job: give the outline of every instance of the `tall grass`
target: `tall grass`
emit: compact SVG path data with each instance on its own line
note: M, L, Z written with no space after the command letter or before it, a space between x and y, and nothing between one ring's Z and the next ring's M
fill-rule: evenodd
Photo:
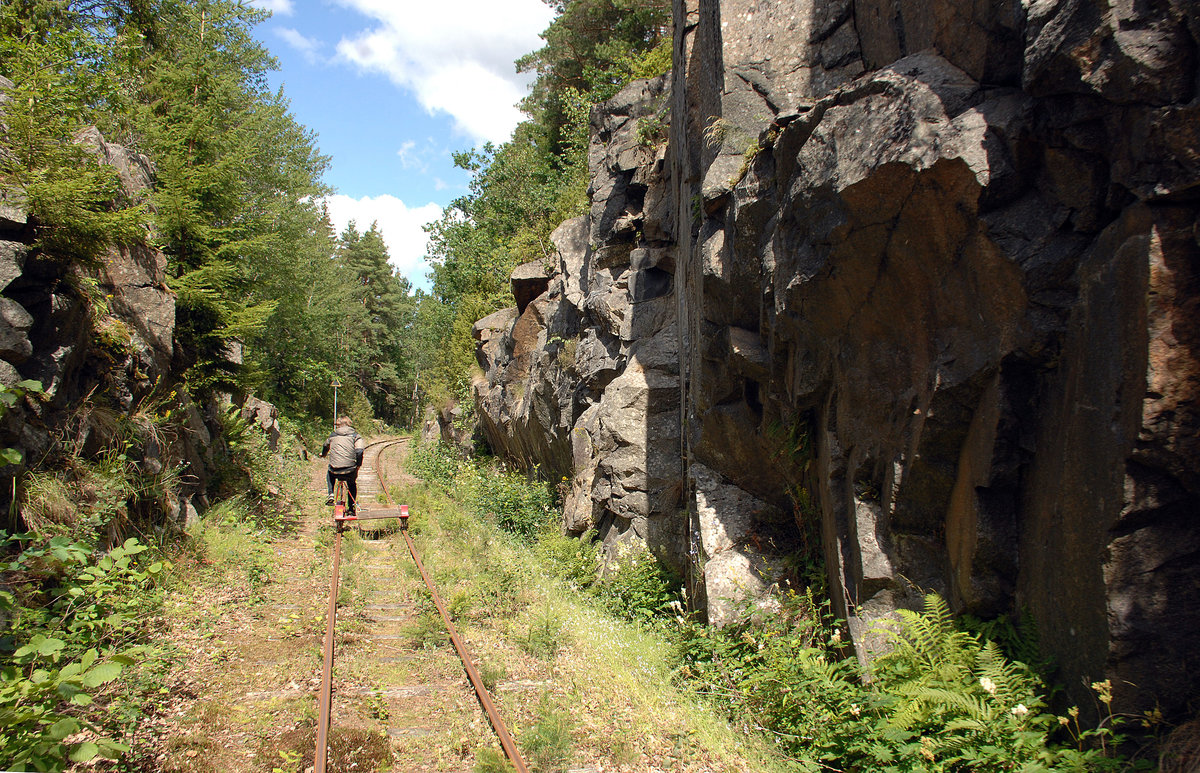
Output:
M742 737L710 709L671 682L674 647L664 638L662 626L647 625L645 614L613 614L605 608L633 584L597 583L601 569L592 535L583 541L562 536L545 514L550 495L544 486L512 475L509 485L534 489L505 501L528 503L532 537L503 530L503 521L478 507L477 486L495 479L487 463L479 465L429 447L418 452L419 465L410 465L440 483L395 489L395 498L411 506L410 526L422 555L474 649L486 659L491 681L510 679L546 686L534 703L504 683L493 685L531 766L546 772L601 765L606 769L637 772L671 760L669 769L687 771L783 771L780 758L759 740ZM493 748L479 749L476 771L507 771L505 759ZM657 599L657 590L631 595ZM610 566L613 577L622 569Z
M998 644L960 627L939 597L930 596L922 613L908 613L884 634L892 638L892 652L874 661L869 679L854 657L841 624L827 615L827 603L810 591L783 597L781 613L714 629L683 613L676 579L645 550L630 546L601 561L590 533L581 541L562 536L542 520L543 487L508 477L504 485L532 489L529 495L507 495L511 513L532 513L518 540L498 541L488 531L487 508L480 508L480 486L506 473L429 448L422 450L418 469L437 482L438 494L424 493L433 515L420 522L431 548L451 551L478 566L473 574L453 559L447 572L486 595L500 589L505 598L488 597L481 607L504 611L507 635L523 655L551 663L555 674L571 674L574 694L549 696L585 739L598 715L605 737L609 761L620 766L617 756L639 758L637 738L664 734L664 725L674 723L674 745L685 759L704 761L695 769L821 771L1113 771L1139 768L1113 751L1120 747L1119 718L1109 716L1099 728L1082 727L1077 710L1060 715L1048 710L1048 689L1034 669L1005 656ZM713 761L747 749L696 702L723 714L751 743L756 762L750 767ZM972 621L972 628L1002 635L1006 653L1032 652L1022 633ZM531 752L556 732L530 730ZM459 512L443 498L451 494L464 506ZM614 731L629 721L630 739ZM1106 686L1099 684L1096 698L1104 704ZM500 769L483 758L479 770ZM645 709L655 720L635 719Z

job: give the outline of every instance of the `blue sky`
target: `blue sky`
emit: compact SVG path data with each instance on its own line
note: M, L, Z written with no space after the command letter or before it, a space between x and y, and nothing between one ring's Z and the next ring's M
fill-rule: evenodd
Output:
M325 180L338 191L329 201L331 217L339 231L354 218L362 231L378 220L394 265L418 286L427 287L423 224L440 216L441 208L466 191L467 174L453 167L451 152L507 139L522 116L514 105L527 92L530 76L516 74L512 61L543 44L538 35L554 17L543 0L253 0L254 5L274 13L256 32L278 60L281 68L270 77L273 86L283 85L297 120L317 133L320 150L333 159Z

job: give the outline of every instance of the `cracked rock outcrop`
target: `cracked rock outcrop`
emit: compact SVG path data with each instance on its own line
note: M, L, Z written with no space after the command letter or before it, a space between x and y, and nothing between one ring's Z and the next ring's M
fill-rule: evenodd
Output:
M487 379L476 394L493 447L570 479L565 530L597 528L607 543L638 538L687 574L691 600L719 623L750 611L769 613L773 590L797 579L782 567L823 561L832 603L865 660L880 643L871 626L937 590L958 610L988 616L1028 609L1074 703L1092 705L1086 684L1110 678L1119 712L1160 708L1176 721L1187 718L1200 691L1200 520L1200 128L1196 73L1200 14L1191 2L994 2L675 0L674 70L669 81L635 82L593 116L591 212L557 231L558 267L543 295L478 327ZM647 115L670 115L666 146L635 146L630 124Z
M18 449L25 459L42 459L51 448L51 436L69 425L77 452L90 457L116 440L113 415L135 418L134 424L152 421L149 410L170 411L176 420L128 445L124 451L145 471L155 475L168 467L180 469L179 501L164 502L167 517L182 524L205 505L204 492L212 462L210 426L215 425L221 407L214 404L202 409L181 390L172 389L178 378L172 370L176 316L175 297L166 284L167 257L147 240L109 247L87 266L44 252L36 242L37 223L20 188L6 187L0 194L0 383L9 388L25 380L39 382L45 395L21 400L0 421L0 446ZM153 170L148 158L105 140L98 130L89 127L75 136L90 161L112 169L119 183L116 195L120 205L147 202L153 183ZM250 397L244 409L274 444L279 434L274 407ZM0 77L0 106L11 83ZM0 493L0 506L7 510L9 491Z

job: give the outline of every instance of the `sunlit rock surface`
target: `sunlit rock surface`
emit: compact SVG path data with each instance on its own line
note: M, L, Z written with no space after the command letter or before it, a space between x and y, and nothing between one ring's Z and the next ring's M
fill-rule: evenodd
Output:
M675 0L675 69L669 81L636 82L593 115L591 211L557 231L558 271L515 321L492 320L480 335L487 378L477 393L489 440L497 450L569 481L565 529L576 534L595 527L608 545L639 538L687 576L691 599L717 623L769 606L774 589L798 580L793 569L822 559L834 608L847 622L863 659L878 645L871 624L937 590L959 610L988 616L1027 608L1075 703L1093 705L1086 684L1111 678L1119 711L1162 710L1181 720L1200 689L1200 438L1200 109L1195 86L1200 18L1194 3L995 2ZM669 119L668 143L638 141L637 125Z

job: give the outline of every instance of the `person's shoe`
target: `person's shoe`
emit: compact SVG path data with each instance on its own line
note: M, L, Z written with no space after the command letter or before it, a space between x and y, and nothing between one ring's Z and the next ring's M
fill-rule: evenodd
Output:
M334 494L329 494L325 502L326 506L332 506L334 503Z

